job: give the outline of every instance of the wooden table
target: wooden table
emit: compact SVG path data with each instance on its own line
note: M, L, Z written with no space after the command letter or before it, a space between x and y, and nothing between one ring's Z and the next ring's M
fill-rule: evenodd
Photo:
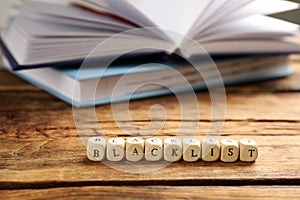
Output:
M72 115L72 107L39 89L4 71L0 71L0 198L7 199L39 198L54 199L77 199L82 197L91 198L112 199L116 198L129 199L175 198L180 199L199 198L242 199L271 199L275 198L300 199L300 60L300 56L293 56L292 60L296 73L290 77L248 85L227 87L227 114L221 138L231 138L235 139L250 138L255 139L259 146L259 156L256 162L252 164L239 162L227 164L221 162L207 163L200 161L195 163L177 162L155 172L143 174L134 174L117 171L102 164L88 161L86 157L86 151L77 134ZM149 123L148 110L152 104L159 103L165 106L168 111L175 112L167 121L166 126L159 134L166 136L175 134L179 121L176 109L177 103L176 98L171 96L135 101L130 104L132 117L138 125L145 125ZM107 134L111 136L122 135L112 118L110 105L97 108L101 115L100 121ZM200 135L204 135L210 118L208 110L210 106L208 93L204 91L197 94L202 106Z

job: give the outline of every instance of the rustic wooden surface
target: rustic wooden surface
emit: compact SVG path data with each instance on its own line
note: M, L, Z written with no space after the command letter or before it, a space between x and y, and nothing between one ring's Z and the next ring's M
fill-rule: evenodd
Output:
M207 163L201 161L194 163L176 162L159 171L143 174L133 174L117 171L102 164L89 162L85 155L85 149L78 136L73 120L72 107L35 87L4 71L0 72L0 198L19 199L27 198L36 199L42 198L55 199L77 199L81 197L111 199L115 198L130 199L152 198L156 197L184 199L201 197L218 198L222 195L224 199L259 199L263 198L270 199L277 198L300 199L300 193L300 88L300 56L292 56L292 62L296 73L290 77L248 85L227 87L227 114L221 138L229 137L235 139L249 138L257 140L260 150L258 160L250 164L239 162L227 164L221 162ZM157 134L163 136L176 134L180 122L178 105L175 97L170 96L135 101L130 104L132 116L136 124L145 125L149 123L148 108L154 104L162 104L169 113L165 128ZM101 126L108 136L127 136L117 128L112 116L110 106L100 106L97 111ZM209 125L210 115L210 103L208 93L204 91L197 94L201 107L201 115L199 136L203 137ZM120 124L122 128L128 128L128 122L124 121ZM188 134L190 128L186 127L181 134ZM140 130L131 129L132 133L136 133ZM156 121L162 120L157 116ZM142 162L141 167L147 164ZM146 134L152 134L149 130Z
M274 196L277 199L281 199L298 200L300 194L299 187L293 186L197 186L138 186L134 187L124 186L117 187L111 186L92 186L88 187L79 187L57 188L38 190L4 190L2 194L5 196L5 199L22 199L26 198L45 199L79 199L83 197L89 199L100 199L98 198L110 200L115 198L122 199L157 199L155 198L164 199L219 199L226 200L243 199L247 200L260 199L265 199L274 200Z

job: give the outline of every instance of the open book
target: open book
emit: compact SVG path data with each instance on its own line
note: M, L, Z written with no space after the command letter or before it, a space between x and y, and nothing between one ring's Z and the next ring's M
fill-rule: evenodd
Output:
M58 2L52 2L28 0L23 0L16 4L8 14L2 37L3 45L5 45L18 66L55 66L54 63L82 60L99 44L115 34L136 28L151 27L156 27L158 31L138 32L143 34L134 34L129 37L124 37L124 41L111 46L100 52L95 51L93 55L98 58L122 53L133 43L140 41L147 41L152 44L165 45L167 49L166 53L171 54L178 51L187 57L195 55L200 52L195 52L185 43L187 36L198 42L211 55L261 54L300 52L299 43L292 38L298 34L299 27L294 24L269 17L264 15L295 8L296 4L289 2L279 1L278 5L265 6L262 2L271 2L264 0L181 0L81 0L66 4ZM141 49L138 53L151 53L160 51L156 49Z

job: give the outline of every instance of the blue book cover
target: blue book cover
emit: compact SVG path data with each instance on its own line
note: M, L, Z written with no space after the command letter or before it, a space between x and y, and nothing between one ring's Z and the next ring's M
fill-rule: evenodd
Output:
M97 67L77 69L75 68L54 68L50 67L16 71L11 70L9 59L4 56L3 57L5 69L31 83L39 87L66 102L76 107L87 107L129 100L130 99L138 99L169 94L172 92L168 89L162 88L153 88L149 90L128 95L125 93L113 99L108 90L103 93L108 93L108 95L95 98L90 93L84 94L84 96L76 99L72 94L69 94L73 89L81 93L82 88L90 89L84 86L88 81L100 79L99 74L101 74L101 79L106 79L108 80L120 77L125 74L129 74L134 75L133 82L139 79L143 79L143 76L156 78L155 75L159 76L163 70L167 70L164 65L154 64L136 68L132 65L126 65L118 67L110 67L102 73L102 69ZM243 75L239 75L237 70L234 69L235 61L238 63L238 67L242 67L241 63L245 62L244 71L248 68L253 70L250 65L247 65L248 62L253 63L253 59L263 63L257 65L263 69L269 65L263 64L265 60L276 60L276 57L268 57L238 58L231 60L221 61L217 62L218 67L222 65L222 63L232 63L233 66L231 70L233 72L237 75L227 77L223 75L225 85L229 85L240 84L276 78L283 77L291 74L293 71L289 66L287 59L287 56L281 56L279 64L274 65L274 70L269 66L270 69L266 71L259 71L247 73ZM207 88L206 84L200 81L191 86L196 90L199 90ZM179 86L176 88L178 92L183 92L187 89ZM189 67L182 65L176 65L175 68L183 68L187 69ZM79 84L70 83L66 80L72 80L78 82ZM224 84L216 81L215 86L222 85ZM65 90L61 89L61 83L63 83ZM110 85L113 87L114 82Z

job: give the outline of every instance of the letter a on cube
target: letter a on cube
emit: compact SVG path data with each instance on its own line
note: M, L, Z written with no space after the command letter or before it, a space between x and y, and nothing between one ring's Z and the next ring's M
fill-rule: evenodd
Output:
M129 161L136 162L142 160L144 156L144 140L142 138L138 137L131 137L133 138L128 138L126 141L126 159Z

